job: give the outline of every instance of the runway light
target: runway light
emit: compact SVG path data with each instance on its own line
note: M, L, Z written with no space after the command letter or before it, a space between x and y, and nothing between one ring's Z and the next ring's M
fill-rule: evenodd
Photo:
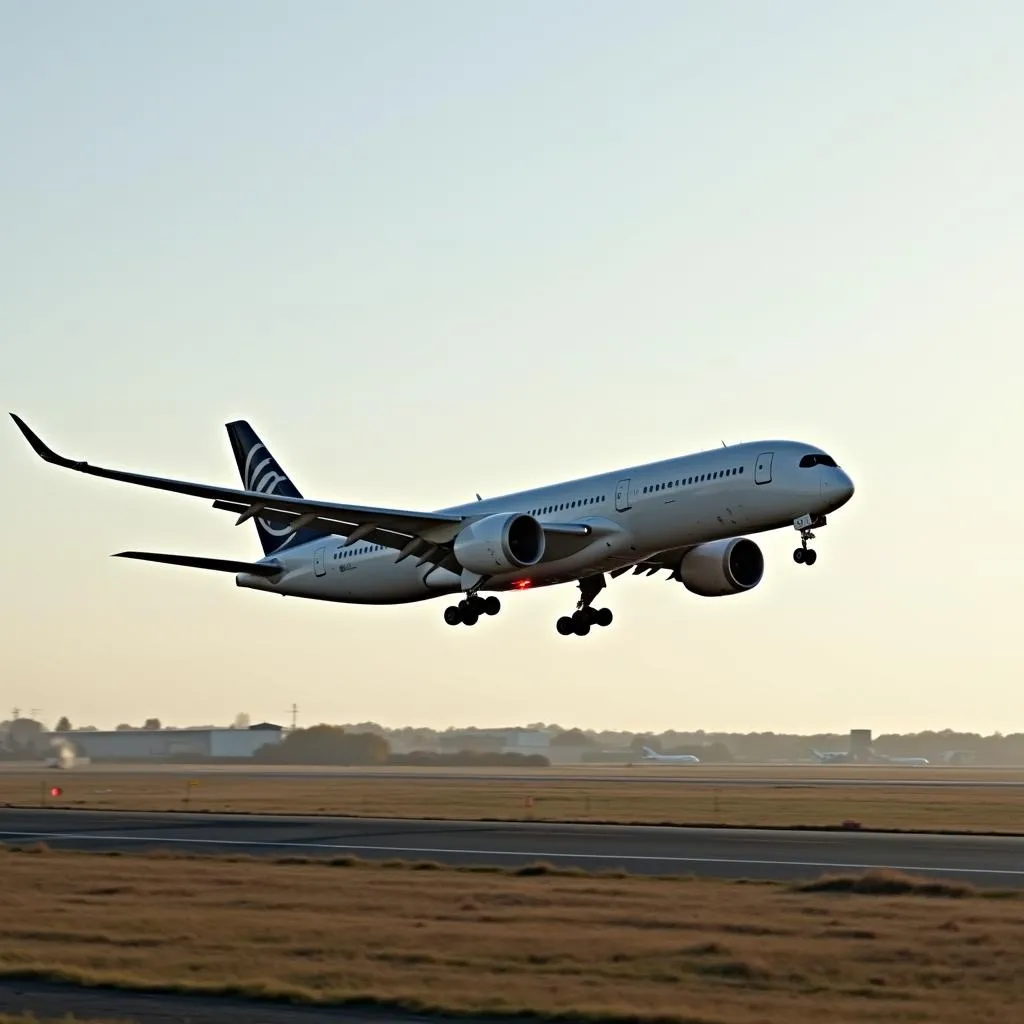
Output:
M50 790L50 797L58 797L62 795L62 788L54 786Z

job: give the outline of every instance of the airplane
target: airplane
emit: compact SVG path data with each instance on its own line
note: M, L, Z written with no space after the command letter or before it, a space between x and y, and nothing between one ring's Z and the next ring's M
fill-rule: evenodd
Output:
M814 566L818 553L807 545L831 513L845 505L855 492L852 480L823 449L799 441L771 440L737 444L545 486L432 511L414 511L305 499L246 420L225 424L242 483L241 489L110 469L57 455L16 414L10 414L35 453L48 463L93 476L210 500L215 509L236 514L235 525L253 521L264 557L251 561L125 550L113 556L235 574L236 586L274 594L342 603L388 605L459 595L443 612L446 624L471 626L501 610L498 594L575 582L580 592L575 611L556 620L558 634L587 636L592 626L608 627L613 611L592 605L608 581L626 573L653 575L661 570L696 596L716 597L749 592L761 583L765 566L762 550L747 535L793 527L801 540L792 557L799 564Z
M820 752L812 748L811 752L818 761L824 763L853 763L856 759L852 753L839 751L833 752Z
M895 765L914 766L927 766L931 763L927 758L921 757L901 757L876 754L875 757L882 762Z
M693 755L666 755L660 754L645 746L643 748L643 755L642 760L646 762L669 763L688 763L695 764L700 763L699 758Z

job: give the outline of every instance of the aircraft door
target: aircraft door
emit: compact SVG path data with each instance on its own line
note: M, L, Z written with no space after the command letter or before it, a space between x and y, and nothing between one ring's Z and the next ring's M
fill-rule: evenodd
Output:
M756 459L755 470L755 484L766 484L772 482L772 472L773 452L763 452L758 455Z
M618 482L615 495L615 506L616 510L622 512L631 508L631 504L629 496L630 479L626 478Z
M314 550L314 572L316 577L323 577L326 573L326 545L321 545Z

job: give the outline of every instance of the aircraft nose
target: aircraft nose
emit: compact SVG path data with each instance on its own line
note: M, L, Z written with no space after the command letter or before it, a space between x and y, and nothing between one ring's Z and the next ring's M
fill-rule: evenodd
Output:
M831 510L837 509L848 502L853 496L855 489L852 479L842 469L836 468L826 476L822 476L821 485L821 495L828 503Z

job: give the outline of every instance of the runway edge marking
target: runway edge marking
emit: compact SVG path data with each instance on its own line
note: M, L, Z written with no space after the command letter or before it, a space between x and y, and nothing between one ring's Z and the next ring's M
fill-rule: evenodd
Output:
M987 868L937 867L906 865L757 859L666 856L652 856L633 854L570 853L415 847L378 846L362 844L311 843L294 841L200 839L196 838L96 835L74 833L0 831L0 839L8 837L98 842L137 843L232 847L264 847L274 849L294 849L386 852L395 854L410 853L438 855L451 854L466 856L533 858L560 860L628 861L632 862L823 868L850 870L894 870L910 872L1024 877L1024 870Z

